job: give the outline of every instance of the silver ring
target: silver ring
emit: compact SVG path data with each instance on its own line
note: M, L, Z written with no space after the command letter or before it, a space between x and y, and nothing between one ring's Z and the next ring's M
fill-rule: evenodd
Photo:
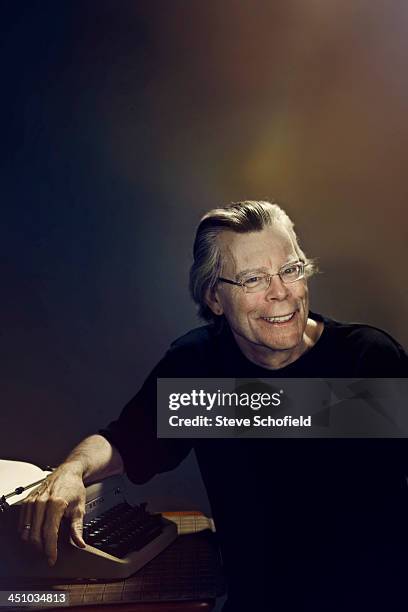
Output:
M31 524L25 524L24 527L24 529L29 530L31 529Z

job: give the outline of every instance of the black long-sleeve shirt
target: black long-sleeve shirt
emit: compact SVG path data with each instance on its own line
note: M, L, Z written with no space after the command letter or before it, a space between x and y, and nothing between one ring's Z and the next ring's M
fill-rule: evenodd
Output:
M380 585L391 585L404 563L405 525L408 521L408 493L405 476L408 471L408 453L406 440L400 439L158 439L156 433L156 378L308 378L408 377L408 358L402 347L385 332L369 326L341 323L310 312L311 319L324 322L324 330L316 344L296 361L278 370L263 369L245 358L226 324L216 331L211 325L195 329L176 341L148 377L138 394L126 405L119 418L101 432L120 452L129 478L136 483L144 482L157 473L174 468L194 448L213 511L229 584L228 610L277 610L299 610L336 609L324 599L337 588L344 595L363 581L367 582L362 601L367 604L368 592L373 593L373 602L378 603ZM372 580L374 574L383 576L381 581Z

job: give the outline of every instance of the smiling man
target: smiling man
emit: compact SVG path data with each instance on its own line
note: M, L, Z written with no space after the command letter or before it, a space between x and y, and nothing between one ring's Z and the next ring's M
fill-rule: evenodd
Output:
M300 248L291 220L279 206L268 202L245 201L210 211L202 219L197 230L190 279L191 294L207 324L177 339L115 422L82 442L26 502L21 517L21 536L43 550L55 563L58 528L63 515L70 519L72 536L82 546L81 527L84 504L84 482L124 471L136 483L143 483L157 473L172 469L194 448L210 500L224 560L229 590L225 611L269 612L393 610L406 609L405 601L400 609L407 559L408 496L405 476L408 464L407 441L392 439L158 439L156 431L156 378L264 378L407 377L407 357L401 346L384 331L365 325L339 322L309 311L308 282L316 267Z
M222 254L223 266L216 286L208 289L206 298L209 306L216 316L224 315L240 349L249 360L263 367L275 369L283 367L294 361L315 344L323 329L323 323L318 323L309 317L309 306L307 282L305 276L313 271L313 264L307 260L297 244L292 228L278 225L265 227L259 231L241 234L231 231L223 231L218 237L218 245ZM271 212L275 210L271 205Z

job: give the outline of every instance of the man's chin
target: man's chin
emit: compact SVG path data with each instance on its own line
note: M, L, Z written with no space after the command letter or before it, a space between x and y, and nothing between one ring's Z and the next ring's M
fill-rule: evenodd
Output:
M269 351L293 351L302 344L302 334L297 330L293 333L289 334L285 337L274 337L276 334L269 331L261 330L258 329L254 330L250 337L244 335L236 332L233 332L238 344L245 353L245 347L253 354L259 351L260 354Z
M301 345L301 337L297 334L293 336L285 338L273 338L269 335L261 334L256 334L250 342L246 338L246 343L251 346L252 350L259 350L282 351L291 351L295 349Z
M271 351L280 351L278 352L286 351L290 352L296 350L296 348L300 348L299 342L278 342L264 341L259 345Z
M273 351L291 351L301 347L303 335L297 330L293 330L291 333L281 334L276 333L274 329L272 332L268 331L257 335L257 344Z

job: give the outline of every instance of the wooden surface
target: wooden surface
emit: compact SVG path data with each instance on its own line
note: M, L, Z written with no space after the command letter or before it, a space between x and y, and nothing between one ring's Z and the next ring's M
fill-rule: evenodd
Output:
M115 611L122 612L210 612L215 607L215 600L197 602L183 602L141 603L127 603L123 604L117 603L113 604L89 605L68 607L48 608L51 611L57 611L67 610L70 612L111 612Z
M221 570L213 567L216 549L212 540L214 536L214 524L199 512L172 512L163 514L177 524L180 537L154 560L136 574L123 581L100 583L59 584L51 583L34 584L32 579L21 579L12 587L21 590L45 590L49 589L66 590L72 602L70 606L49 607L43 608L55 612L65 609L70 612L209 612L214 609L217 596L225 592L217 576ZM202 588L193 591L194 599L186 598L183 585L180 586L181 596L177 602L173 592L168 592L178 586L178 581L166 581L166 565L170 563L172 567L179 567L181 560L193 559L204 575L205 583ZM140 598L140 587L138 583L142 580L141 576L149 572L148 568L153 567L159 562L159 558L168 560L164 566L164 581L163 590L157 598L152 597L152 601ZM185 573L180 576L181 581L186 580ZM161 577L160 584L152 587L152 591L161 586ZM206 567L214 568L207 574ZM159 601L169 595L168 600ZM187 551L179 556L182 550Z

